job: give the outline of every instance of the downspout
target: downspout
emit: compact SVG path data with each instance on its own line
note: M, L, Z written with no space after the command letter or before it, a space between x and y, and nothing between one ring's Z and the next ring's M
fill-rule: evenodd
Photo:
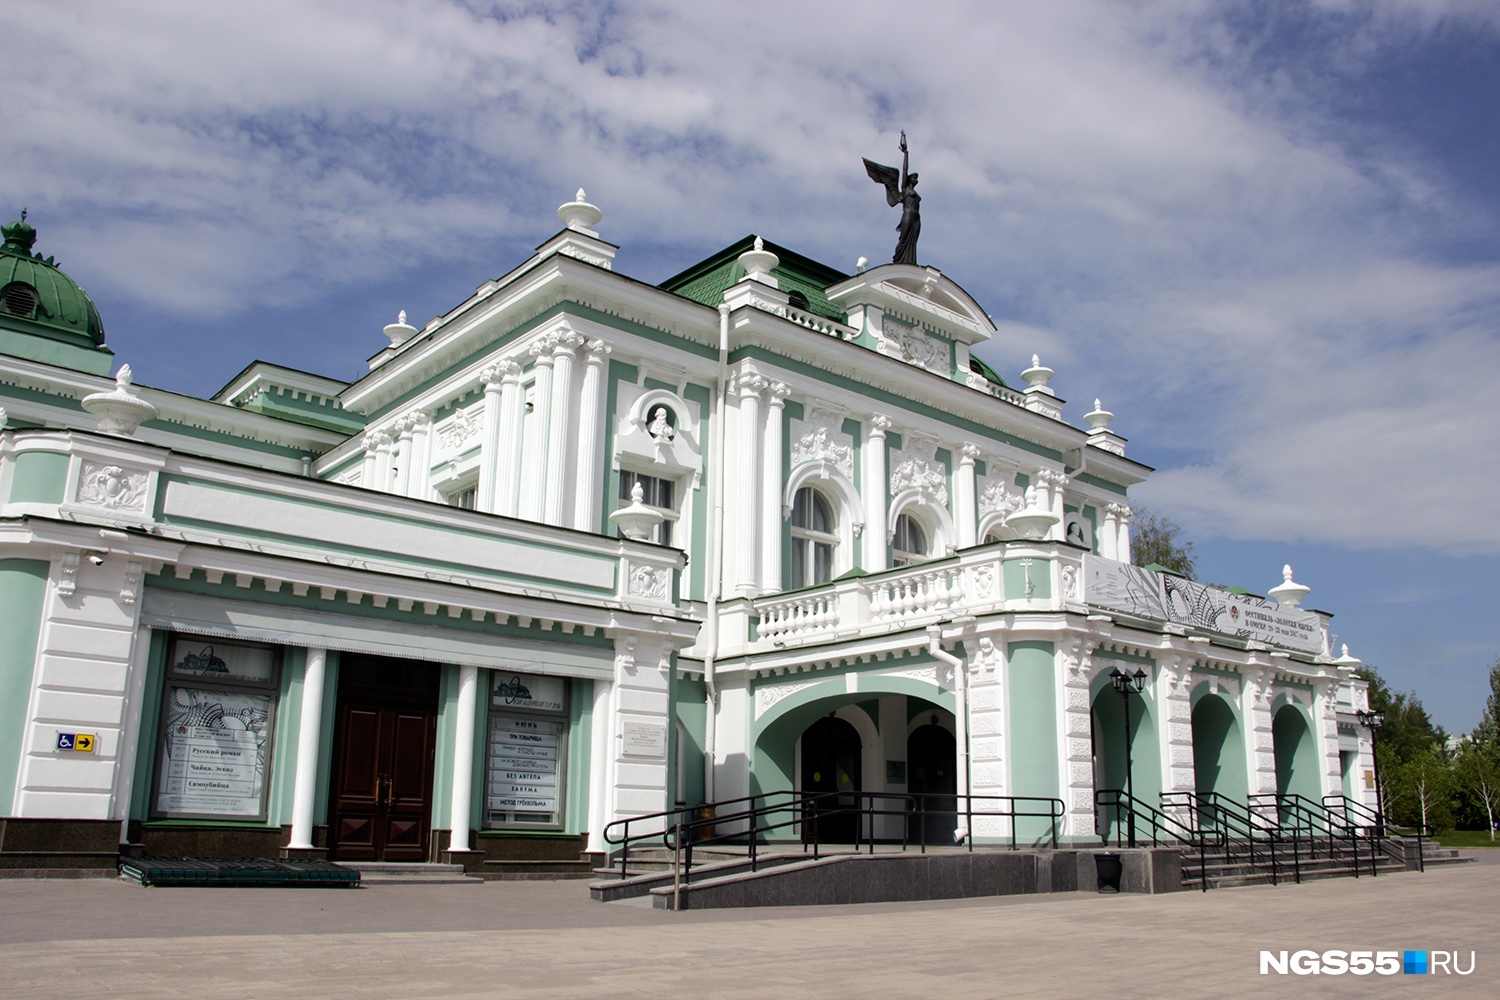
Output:
M729 305L721 303L719 307L719 367L711 459L713 463L711 486L713 500L709 562L707 569L709 591L706 604L704 675L706 691L706 712L704 762L704 800L713 803L715 792L714 769L716 753L716 710L718 701L715 670L719 632L718 604L722 595L724 522L724 480L726 460L724 456L725 428L728 371Z
M968 705L968 673L965 661L941 649L942 627L939 623L928 626L928 652L934 658L950 666L954 670L955 684L955 706L956 780L958 800L967 806L970 791L969 770ZM953 836L955 844L962 843L970 834L965 813L960 810Z

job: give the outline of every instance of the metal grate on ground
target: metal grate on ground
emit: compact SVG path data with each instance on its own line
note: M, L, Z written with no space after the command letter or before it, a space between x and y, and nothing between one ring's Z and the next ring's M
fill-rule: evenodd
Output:
M221 859L211 858L134 857L120 860L118 867L120 875L144 886L184 886L346 888L359 887L360 873L330 862L317 860L285 860L258 858Z

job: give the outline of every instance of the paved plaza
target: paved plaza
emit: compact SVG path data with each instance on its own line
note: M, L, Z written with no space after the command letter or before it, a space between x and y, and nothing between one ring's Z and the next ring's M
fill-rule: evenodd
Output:
M1335 997L1500 997L1500 852L1479 850L1479 863L1381 877L1147 897L1072 894L938 902L668 913L638 903L596 904L581 882L509 882L470 887L386 886L349 890L148 888L115 880L0 881L0 998L256 998L319 997L774 998L791 997L1090 998L1298 996ZM1259 950L1440 950L1478 953L1472 975L1259 975Z

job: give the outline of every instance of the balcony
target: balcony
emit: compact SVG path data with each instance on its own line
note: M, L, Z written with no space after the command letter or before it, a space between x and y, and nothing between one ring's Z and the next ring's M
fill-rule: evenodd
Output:
M1157 573L1094 555L1063 543L1014 541L974 547L947 558L754 600L750 611L755 627L742 652L767 653L803 646L828 644L918 628L946 618L1020 612L1103 614L1134 627L1176 635L1198 634L1241 649L1272 649L1326 657L1327 617L1318 612L1283 606L1262 597L1208 586L1170 574Z

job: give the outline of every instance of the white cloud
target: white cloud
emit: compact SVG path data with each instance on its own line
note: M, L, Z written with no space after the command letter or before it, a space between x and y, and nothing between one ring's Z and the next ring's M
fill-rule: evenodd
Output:
M1083 406L1102 395L1132 440L1203 455L1199 464L1162 470L1142 494L1205 536L1314 538L1359 546L1391 539L1500 550L1499 481L1483 460L1487 427L1482 402L1499 367L1494 267L1448 262L1414 237L1472 225L1473 207L1397 135L1352 137L1322 102L1339 78L1454 28L1493 38L1494 7L1464 2L1317 3L1269 16L1323 18L1319 72L1295 78L1266 59L1271 33L1253 38L1217 4L903 4L511 4L273 0L242 6L173 1L59 4L13 0L0 14L0 85L7 87L10 149L0 197L31 205L49 246L68 246L68 267L94 290L208 323L275 303L309 302L433 265L488 278L510 262L478 263L498 241L540 242L555 224L550 211L581 183L605 210L604 236L620 241L627 273L633 245L671 250L755 231L840 266L889 253L896 219L860 171L858 156L893 161L896 129L908 127L926 198L922 254L974 293L1004 327L986 358L1010 380L1035 351L1060 371L1054 386ZM357 358L371 345L361 330L348 349Z

